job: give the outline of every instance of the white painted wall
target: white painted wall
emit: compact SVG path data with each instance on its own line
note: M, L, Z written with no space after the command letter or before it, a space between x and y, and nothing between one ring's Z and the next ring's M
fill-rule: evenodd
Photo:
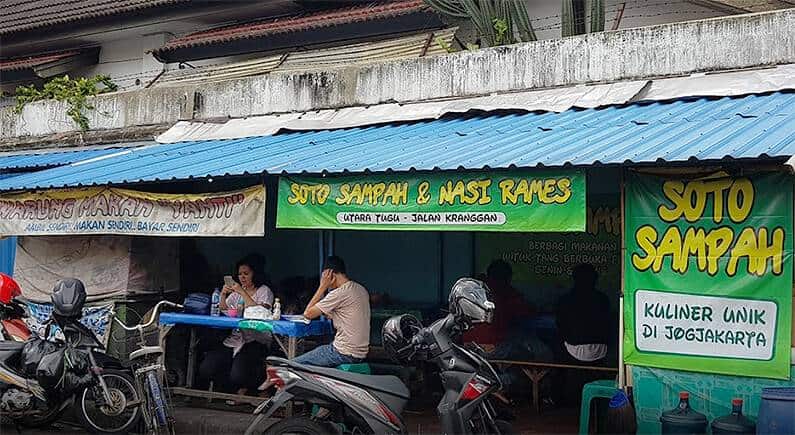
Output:
M164 69L164 65L157 61L148 51L161 46L166 43L170 35L163 33L133 37L112 41L102 44L98 64L75 71L72 75L90 77L101 74L108 75L118 85L120 90L131 90L140 88L147 85L152 80Z
M248 116L396 102L410 102L594 83L633 80L646 77L680 76L697 72L730 70L793 63L795 58L795 8L780 11L585 35L433 57L320 71L270 74L226 81L157 88L99 96L92 101L98 109L86 114L93 129L113 129L148 125L173 124L176 120ZM50 101L28 104L19 116L7 108L0 110L0 137L39 136L75 130L73 123L66 117L63 105Z
M92 76L98 74L108 74L122 90L132 90L145 86L163 70L163 66L147 51L162 45L172 36L166 32L149 35L129 37L104 43L101 50L99 64L73 73L73 75ZM606 0L606 29L611 29L621 5L626 3L623 17L620 23L620 29L716 17L724 14L694 5L684 0L631 0L626 2L618 0ZM561 0L526 0L528 12L539 39L552 39L560 37L560 28ZM237 62L257 57L257 55L246 55L189 62L195 66L214 65ZM167 68L178 68L177 64L169 64Z

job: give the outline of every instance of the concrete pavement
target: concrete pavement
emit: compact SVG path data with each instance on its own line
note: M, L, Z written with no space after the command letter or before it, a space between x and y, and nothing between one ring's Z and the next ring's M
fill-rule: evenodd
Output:
M224 434L243 434L253 417L250 413L226 411L205 408L175 407L176 433L181 434L209 435ZM63 419L50 428L40 429L22 429L18 432L11 426L0 426L0 435L12 435L16 433L27 435L49 435L58 434L62 435L85 434L85 430L77 424L68 409Z

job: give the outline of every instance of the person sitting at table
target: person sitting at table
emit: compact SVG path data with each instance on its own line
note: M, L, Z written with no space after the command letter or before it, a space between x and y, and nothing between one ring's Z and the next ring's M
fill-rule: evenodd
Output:
M561 342L559 350L561 363L577 365L603 365L607 360L608 345L612 323L610 303L606 295L597 290L598 272L591 264L579 264L572 269L573 286L570 291L559 299L556 310L556 324ZM600 378L602 374L588 371L568 370L559 372L557 377L556 402L562 405L571 405L576 404L584 384Z
M612 322L610 304L607 296L597 290L598 273L591 264L581 264L574 267L572 273L574 284L570 292L560 298L556 311L556 319L557 327L565 349L571 363L593 363L603 360L607 354L607 346L610 336L610 326Z
M512 285L512 267L503 260L497 259L488 266L485 281L492 293L492 301L495 305L494 318L490 324L481 324L466 332L463 338L463 342L474 342L483 347L488 354L490 358L497 359L517 358L524 355L522 341L526 336L517 326L533 317L535 310Z
M345 262L340 258L332 255L326 259L317 290L304 311L304 318L315 319L323 314L332 320L336 331L332 344L320 346L296 358L295 363L324 367L334 367L344 364L359 363L367 356L369 349L371 311L368 292L362 285L348 278Z
M254 391L264 378L264 361L272 341L271 333L246 330L235 330L218 346L206 354L199 367L199 377L206 382L213 381L215 385L227 386L229 391L236 391L236 394L243 395L250 391ZM258 255L249 255L237 263L236 268L238 280L232 286L225 285L221 293L220 308L225 315L238 315L236 311L240 301L247 307L260 305L270 309L275 295L265 283L264 269L265 259Z

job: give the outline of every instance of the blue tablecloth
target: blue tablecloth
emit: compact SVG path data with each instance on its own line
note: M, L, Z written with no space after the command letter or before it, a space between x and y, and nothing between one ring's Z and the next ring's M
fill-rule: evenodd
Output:
M292 337L301 337L310 336L329 335L333 333L332 323L328 320L313 320L308 324L301 322L294 322L286 320L272 321L265 321L244 319L249 322L266 322L272 325L274 334ZM240 322L244 320L240 318L177 313L161 313L159 319L160 325L175 325L179 324L211 327L218 328L233 329L238 328Z

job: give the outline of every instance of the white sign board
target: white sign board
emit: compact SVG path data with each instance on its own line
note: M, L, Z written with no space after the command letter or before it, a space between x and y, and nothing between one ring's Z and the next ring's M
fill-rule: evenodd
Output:
M635 336L637 348L642 351L699 356L762 360L772 360L775 341L775 328L778 311L777 304L771 301L706 296L643 290L638 290L635 295Z
M0 196L0 234L7 235L32 236L104 234L143 236L179 236L183 237L220 236L263 236L265 216L265 187L260 185L232 192L194 194L172 194L152 193L108 187L98 187L30 192Z

